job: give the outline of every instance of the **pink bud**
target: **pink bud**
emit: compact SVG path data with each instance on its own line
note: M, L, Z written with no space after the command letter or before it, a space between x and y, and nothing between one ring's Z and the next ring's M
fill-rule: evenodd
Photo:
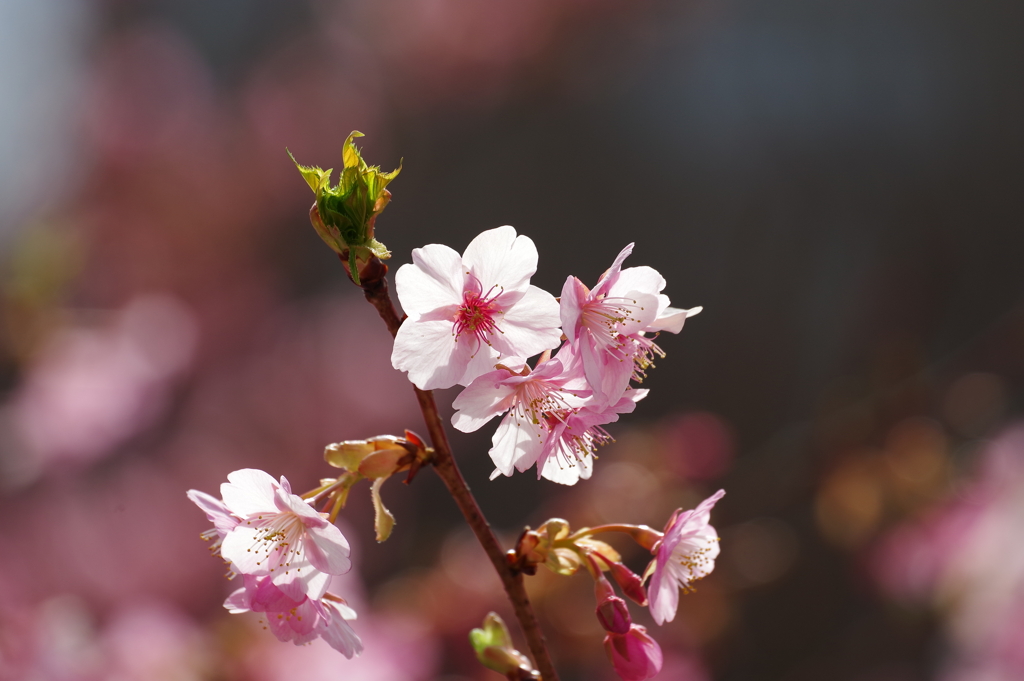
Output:
M653 677L660 672L663 662L663 656L659 645L647 633L643 626L633 625L626 634L610 633L604 638L604 646L615 670L624 681L644 681Z
M602 575L596 580L595 593L597 601L596 615L604 630L617 634L625 634L629 631L631 624L631 619L628 609L624 600L616 596L610 583Z
M641 578L621 563L613 562L609 564L611 575L626 596L641 606L647 606L647 595Z

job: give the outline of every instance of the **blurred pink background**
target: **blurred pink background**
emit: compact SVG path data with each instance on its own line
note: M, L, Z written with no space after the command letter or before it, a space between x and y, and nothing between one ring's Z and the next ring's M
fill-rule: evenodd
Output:
M631 264L650 264L665 274L673 304L705 311L660 345L669 353L645 382L652 396L610 429L617 442L601 451L594 478L570 489L524 476L487 482L489 431L453 437L458 461L504 540L557 514L577 526L615 521L656 525L721 486L729 491L712 516L723 542L718 568L683 600L677 621L659 629L633 608L667 653L661 678L674 681L1016 681L1024 677L1024 317L1019 254L1024 252L1023 13L1018 3L695 0L402 0L386 3L363 0L8 0L0 4L0 495L5 557L0 563L0 681L275 681L302 677L359 681L473 681L499 678L476 663L466 635L493 608L510 618L496 579L436 477L424 472L408 487L389 482L382 493L399 522L388 543L375 544L368 491L357 487L341 522L359 566L336 586L357 607L366 653L350 662L322 644L293 648L220 607L231 588L197 536L208 524L184 496L189 487L213 492L231 469L258 466L304 490L331 473L320 457L327 443L423 428L408 383L389 367L390 337L307 222L311 194L285 154L287 146L302 163L337 167L342 140L357 128L369 163L404 167L376 229L400 266L414 247L437 241L461 250L481 230L509 223L536 241L542 258L535 283L556 293L569 273L592 282L626 242L637 242ZM528 583L565 681L616 679L604 655L589 580L541 572ZM637 571L645 558L617 543Z

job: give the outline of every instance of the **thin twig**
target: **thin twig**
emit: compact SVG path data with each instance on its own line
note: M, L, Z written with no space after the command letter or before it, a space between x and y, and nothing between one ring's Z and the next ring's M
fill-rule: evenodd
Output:
M432 463L435 470L446 486L493 565L501 580L527 641L535 663L543 681L558 681L559 677L552 663L543 634L526 592L522 574L513 570L507 560L504 552L464 479L454 459L447 436L431 391L422 391L413 385L435 453ZM382 276L371 282L363 281L364 296L377 310L392 336L396 335L402 322L390 299L386 279Z

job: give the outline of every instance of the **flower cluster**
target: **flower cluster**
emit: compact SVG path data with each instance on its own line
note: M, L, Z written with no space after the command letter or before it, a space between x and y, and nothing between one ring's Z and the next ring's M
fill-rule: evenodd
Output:
M604 646L615 671L626 681L644 681L653 677L661 670L663 659L661 648L642 626L633 623L625 600L615 594L613 581L626 597L642 606L649 606L652 617L659 626L674 619L678 605L678 591L693 591L693 583L711 573L719 550L717 534L710 524L710 511L725 492L720 490L691 510L678 509L670 518L663 533L642 525L605 525L571 532L567 522L558 518L549 520L536 530L527 530L521 536L511 558L517 570L531 574L542 564L558 574L572 575L583 566L595 580L596 617L606 632ZM605 532L624 532L654 555L642 578L624 565L614 548L593 536ZM651 582L646 590L643 585L648 577Z
M301 645L319 637L350 659L361 651L362 643L349 624L357 615L342 598L327 592L332 576L344 574L352 568L349 544L339 529L301 497L292 493L288 480L282 476L280 483L261 470L243 469L228 474L228 482L221 485L221 500L197 490L189 490L188 497L202 509L215 527L203 534L211 544L211 550L229 565L229 577L242 576L243 586L229 596L224 605L231 613L256 612L261 614L264 625L281 640Z
M412 251L413 263L402 266L395 277L398 296L408 317L398 331L391 360L421 390L466 386L454 402L453 426L464 432L473 432L498 415L505 414L493 438L490 454L496 468L492 478L537 466L538 476L568 485L591 476L595 448L611 439L603 427L632 410L648 391L630 387L630 380L641 382L656 357L665 355L654 341L658 331L680 332L686 319L701 310L671 308L669 298L661 293L667 282L651 267L621 268L634 245L626 246L592 290L570 275L558 299L528 282L537 269L538 255L532 240L506 225L477 235L461 256L448 246L433 244ZM540 354L532 368L526 361Z

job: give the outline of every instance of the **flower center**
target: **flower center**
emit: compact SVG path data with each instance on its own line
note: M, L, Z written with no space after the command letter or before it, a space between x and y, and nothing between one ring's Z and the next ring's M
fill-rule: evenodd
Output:
M615 441L602 427L595 425L584 428L580 418L572 419L577 410L549 413L549 430L555 427L557 421L566 425L554 447L553 453L561 469L563 460L566 466L571 467L586 460L590 456L597 458L594 452L599 446Z
M267 560L270 573L283 566L286 570L286 575L291 562L302 555L302 542L306 527L297 513L285 512L266 516L259 516L247 523L256 525L257 529L253 546L248 550L265 556L257 565L261 564L263 560Z
M502 333L497 326L497 318L501 315L502 311L495 299L504 291L502 287L494 286L484 294L478 280L473 276L464 291L462 306L457 310L453 327L453 334L456 338L456 343L464 335L477 340L477 350L481 344L491 345L489 338L494 332Z
M622 360L629 358L631 354L628 343L621 334L622 329L628 321L638 321L632 316L634 311L644 309L633 299L622 297L601 297L587 302L583 307L581 318L582 326L587 329L600 347L616 358Z
M563 418L560 414L569 414L573 413L565 399L563 390L543 379L522 381L516 388L513 398L513 405L511 409L517 420L522 419L527 420L536 425L542 425L546 430L550 431L554 423L561 422Z

